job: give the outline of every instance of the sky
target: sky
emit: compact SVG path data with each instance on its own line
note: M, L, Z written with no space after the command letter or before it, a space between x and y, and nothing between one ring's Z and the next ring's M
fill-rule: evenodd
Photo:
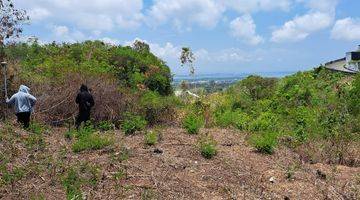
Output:
M136 40L142 40L149 44L152 52L167 63L175 75L185 75L189 73L188 69L180 65L179 58L182 47L190 47L196 56L195 69L197 74L232 74L270 72L292 72L310 69L328 61L344 57L347 51L356 50L360 42L360 0L15 0L15 6L26 10L31 18L30 23L24 27L23 37L36 36L42 43L57 42L79 42L87 40L100 40L113 45L130 45Z

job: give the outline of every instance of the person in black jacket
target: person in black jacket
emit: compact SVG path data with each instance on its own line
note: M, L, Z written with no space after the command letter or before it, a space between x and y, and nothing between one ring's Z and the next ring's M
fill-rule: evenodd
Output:
M78 94L76 98L76 102L79 106L79 113L76 120L76 127L79 128L82 122L86 122L85 123L89 120L90 120L90 113L91 109L94 105L94 101L93 97L90 93L87 86L83 84L82 84L80 88L80 92Z

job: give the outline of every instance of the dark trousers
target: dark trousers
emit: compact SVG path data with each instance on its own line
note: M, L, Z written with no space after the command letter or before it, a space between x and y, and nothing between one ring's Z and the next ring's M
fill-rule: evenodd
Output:
M17 118L17 121L22 124L24 128L28 128L29 126L30 121L30 117L31 113L29 112L20 112L22 113L18 113L16 114Z
M85 123L90 120L90 111L80 111L77 117L76 122L76 127L79 128L82 122L86 122Z

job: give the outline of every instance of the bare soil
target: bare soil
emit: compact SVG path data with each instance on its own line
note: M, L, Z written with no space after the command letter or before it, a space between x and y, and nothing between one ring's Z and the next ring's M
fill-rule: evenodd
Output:
M0 141L0 150L11 147L13 159L7 167L11 170L12 166L25 166L29 170L25 177L9 185L0 185L0 199L35 199L41 197L48 199L66 199L66 191L62 183L63 174L71 167L76 167L84 163L98 166L99 179L95 185L84 184L81 188L84 198L91 199L360 199L360 168L334 165L304 163L298 154L285 147L278 148L274 155L265 155L257 153L246 141L246 134L235 130L219 129L203 129L200 133L212 135L217 142L218 152L214 158L209 160L202 157L197 145L200 135L187 135L184 130L174 127L168 127L161 130L161 139L157 145L150 147L144 144L144 135L140 133L133 136L126 136L118 130L114 132L115 144L111 147L95 151L88 151L76 154L72 152L71 147L72 142L64 137L65 128L55 128L45 136L46 148L39 150L29 150L23 144L22 140L30 135L26 132L17 129L12 144L5 144L6 140ZM115 174L120 170L124 171L126 175L115 179Z

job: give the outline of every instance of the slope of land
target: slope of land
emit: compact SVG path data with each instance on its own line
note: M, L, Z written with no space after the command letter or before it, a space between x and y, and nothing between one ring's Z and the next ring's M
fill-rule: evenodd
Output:
M68 131L64 128L54 128L44 133L40 138L28 140L35 135L2 123L0 148L1 156L1 176L0 199L65 199L67 194L72 194L79 191L83 198L92 199L360 199L360 168L334 165L304 163L297 154L283 146L272 155L259 154L245 142L246 138L245 133L229 129L201 129L201 134L212 135L217 142L218 153L214 158L209 160L202 157L197 147L199 135L188 135L184 130L174 127L168 127L161 129L161 136L157 145L151 147L144 144L144 135L140 133L130 136L126 136L118 130L100 134L110 134L114 139L114 145L98 150L90 150L79 153L73 153L72 148L73 141L68 139L63 135Z

